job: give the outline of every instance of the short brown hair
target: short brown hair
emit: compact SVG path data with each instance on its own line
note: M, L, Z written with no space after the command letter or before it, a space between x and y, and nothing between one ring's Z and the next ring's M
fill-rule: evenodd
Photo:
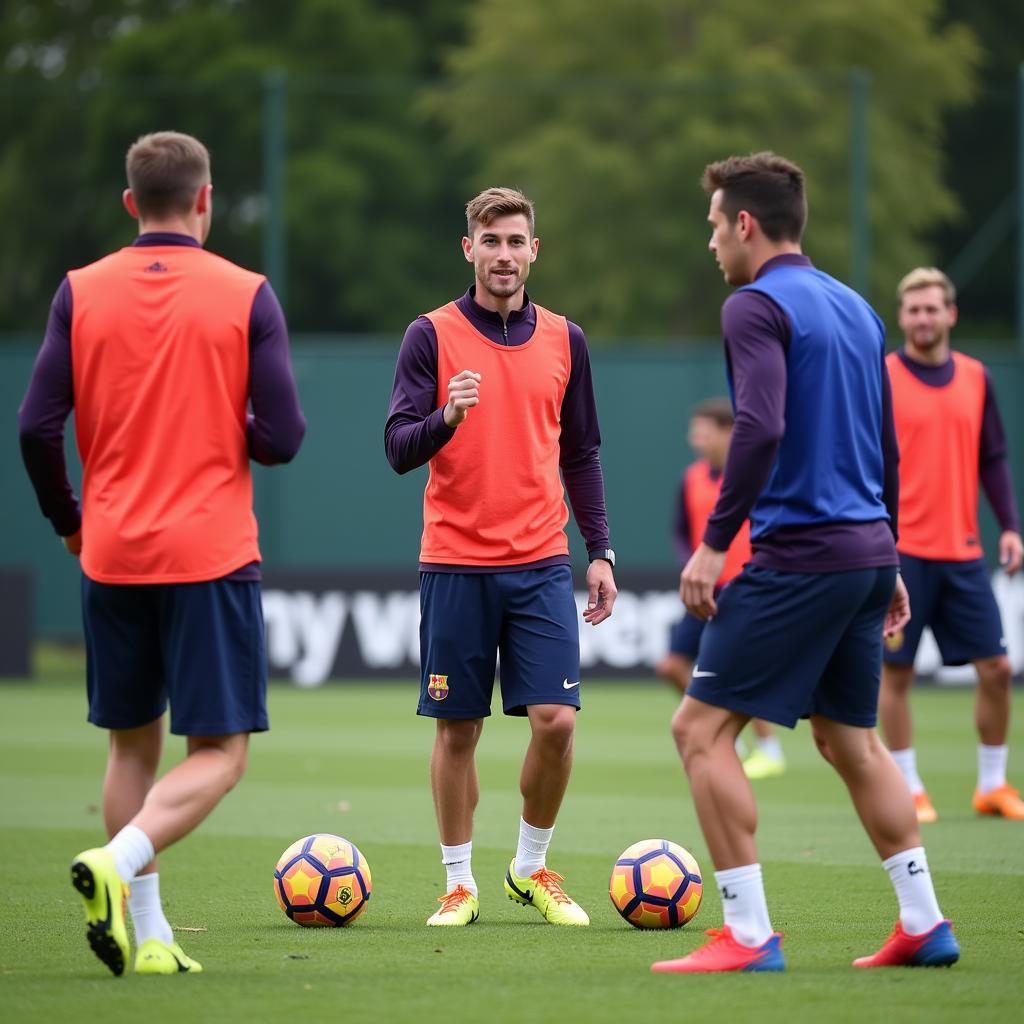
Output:
M712 420L719 429L731 428L734 423L734 414L731 402L726 398L716 397L702 400L691 410L691 418L702 418Z
M499 217L520 214L527 216L530 238L534 236L535 216L533 203L521 192L515 189L502 187L492 187L483 191L466 204L467 235L471 238L477 225L487 226Z
M189 213L198 189L210 181L210 160L208 151L200 141L189 135L171 131L162 131L141 136L128 150L126 160L126 171L129 187L139 213L144 216L154 217Z
M708 165L703 172L702 187L709 194L722 190L721 207L730 223L734 223L740 210L745 210L757 219L765 236L771 241L800 241L807 221L807 207L803 172L797 165L769 151L765 151L745 156L734 156Z
M950 278L938 268L932 267L919 267L908 273L900 282L897 288L897 294L901 301L906 293L928 287L937 286L942 289L946 305L951 307L956 301L956 289Z

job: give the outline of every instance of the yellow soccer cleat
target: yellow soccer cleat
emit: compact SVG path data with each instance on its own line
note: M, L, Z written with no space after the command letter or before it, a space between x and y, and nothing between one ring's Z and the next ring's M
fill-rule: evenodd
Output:
M85 908L87 927L86 935L93 952L117 977L123 974L129 953L129 946L125 917L125 904L129 888L116 871L111 854L102 848L94 848L79 854L71 864L71 883L81 897Z
M590 920L586 912L567 895L561 887L562 876L545 868L540 869L527 878L521 878L514 873L514 859L507 870L505 888L511 900L521 904L534 906L550 924L566 926L589 926Z
M426 921L428 926L454 927L465 926L473 923L479 918L479 898L461 884L438 900L443 906Z
M203 971L201 964L187 956L178 944L174 942L168 944L156 938L152 938L145 941L137 950L134 969L137 974L147 974L170 975L182 973L199 973Z
M772 758L759 749L755 749L742 763L743 771L750 780L760 780L780 776L784 773L786 769L784 758Z

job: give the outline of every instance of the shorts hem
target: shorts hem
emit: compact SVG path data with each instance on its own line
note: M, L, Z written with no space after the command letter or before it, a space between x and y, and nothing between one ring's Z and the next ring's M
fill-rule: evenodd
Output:
M581 702L567 699L559 695L553 698L539 699L531 699L529 703L517 703L502 707L504 715L512 717L526 717L528 707L542 705L557 705L574 707L577 711L581 710Z
M140 720L133 720L129 722L119 721L100 715L94 715L91 711L87 717L89 723L99 728L109 730L126 730L140 728L153 722L163 718L167 711L166 706L156 714L142 716Z
M419 716L443 720L472 720L490 717L492 713L489 707L484 711L480 713L468 712L461 712L445 713L445 709L438 707L437 708L427 705L419 705L415 713Z
M269 723L267 719L263 719L251 724L224 723L192 725L191 723L181 724L172 722L169 732L173 735L191 737L224 736L265 732L269 730Z
M786 714L775 709L769 709L729 698L728 696L722 697L714 693L705 693L695 689L692 684L686 695L702 702L731 712L765 720L790 729L795 728L800 716L796 715Z

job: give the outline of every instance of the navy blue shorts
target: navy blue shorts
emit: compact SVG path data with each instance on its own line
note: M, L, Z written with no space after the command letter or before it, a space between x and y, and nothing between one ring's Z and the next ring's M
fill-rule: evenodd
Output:
M218 736L267 730L266 663L259 582L218 580L183 584L113 585L96 582L82 574L82 605L87 654L88 721L107 729L134 729L161 717L171 702L171 733L189 736Z
M504 714L523 716L530 705L563 704L579 708L580 668L578 616L570 567L564 565L510 572L470 574L464 573L420 572L421 621L420 625L421 691L417 714L444 719L475 719L489 716L498 654Z
M717 613L704 631L688 694L707 703L793 728L800 717L818 715L852 726L875 726L880 678L883 622L895 587L896 567L874 568L824 574L783 573L750 564L721 594Z
M973 661L1006 654L1007 648L999 611L983 559L957 562L931 560L900 554L901 572L909 593L912 618L903 631L886 642L883 657L887 664L913 665L923 629L927 626L932 629L945 665L962 665Z
M697 656L701 639L706 623L686 612L681 619L670 627L669 651L682 656L694 661Z

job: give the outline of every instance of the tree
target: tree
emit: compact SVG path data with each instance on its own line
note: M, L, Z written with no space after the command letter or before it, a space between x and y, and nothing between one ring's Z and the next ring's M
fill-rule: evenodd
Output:
M631 0L522 0L516 5L480 0L471 10L467 41L449 59L450 86L434 95L432 106L452 141L468 158L467 188L500 183L520 185L537 200L543 267L537 269L536 297L579 317L593 334L716 334L718 299L725 291L705 247L707 201L696 186L705 163L732 153L771 148L796 160L807 171L811 211L806 250L822 268L845 278L850 264L850 69L860 67L871 75L870 158L871 285L875 295L888 295L905 269L925 257L928 234L956 214L956 201L942 180L942 120L947 111L971 97L979 50L970 31L958 24L938 25L938 0L860 0L790 0L785 4L764 4L757 0Z

